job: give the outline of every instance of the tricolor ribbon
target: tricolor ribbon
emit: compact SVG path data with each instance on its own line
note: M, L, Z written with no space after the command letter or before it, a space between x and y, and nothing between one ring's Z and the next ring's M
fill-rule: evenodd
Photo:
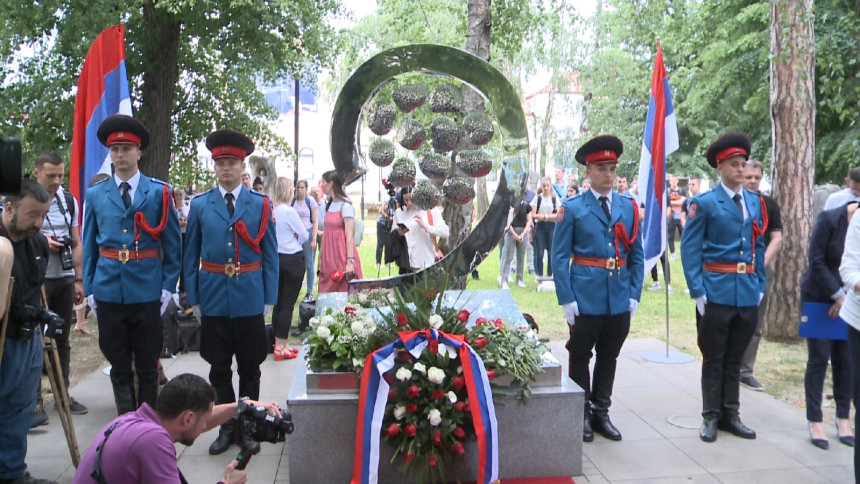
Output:
M464 336L445 333L432 329L419 331L399 332L398 339L367 356L362 377L358 412L352 484L377 484L378 478L379 450L383 417L388 397L389 385L382 376L394 367L397 351L405 348L417 360L430 342L435 340L456 350L462 365L478 447L478 466L477 483L488 484L498 480L498 430L491 390L483 362L469 345L464 343Z

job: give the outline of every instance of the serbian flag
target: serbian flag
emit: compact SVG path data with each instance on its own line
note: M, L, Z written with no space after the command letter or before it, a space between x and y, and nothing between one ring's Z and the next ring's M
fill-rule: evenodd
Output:
M96 38L85 59L79 79L75 105L70 174L70 190L82 204L89 180L98 173L111 173L109 150L99 142L96 133L103 120L116 113L132 115L124 52L125 48L125 25L116 25L106 29Z
M353 473L351 484L376 484L378 480L379 449L384 412L388 397L389 385L382 376L393 368L397 351L405 349L418 360L430 341L439 340L439 354L449 350L459 356L463 370L478 447L478 463L477 484L488 484L498 480L498 429L490 385L483 362L469 345L464 343L464 336L448 334L432 329L422 331L400 332L397 340L379 349L367 356L361 382L356 434Z
M666 157L679 148L679 139L668 78L663 60L662 51L658 42L651 88L649 105L640 160L639 177L640 196L644 204L643 233L645 264L644 265L645 274L649 272L659 260L660 255L665 251L667 245L666 192Z

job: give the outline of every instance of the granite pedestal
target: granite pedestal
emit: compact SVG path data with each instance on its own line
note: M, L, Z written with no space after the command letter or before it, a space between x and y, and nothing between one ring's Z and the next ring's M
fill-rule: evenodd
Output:
M506 478L582 475L582 414L584 406L584 392L564 375L555 385L535 385L532 389L532 397L525 406L517 401L515 390L501 389L494 390L494 401L499 430L499 477ZM303 349L289 394L288 402L295 428L288 441L290 482L349 482L352 471L359 392L341 392L307 393L305 354ZM380 451L379 483L404 482L397 466L389 463L393 449L383 441ZM462 480L476 480L477 450L475 442L470 442L466 447L467 452L455 468L456 475Z

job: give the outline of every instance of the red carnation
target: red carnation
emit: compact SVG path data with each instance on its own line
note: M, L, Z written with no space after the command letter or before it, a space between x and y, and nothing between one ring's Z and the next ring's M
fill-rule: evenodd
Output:
M496 378L497 377L497 373L496 370L494 370L490 369L492 370L487 370L487 374L488 380L492 380Z
M348 315L354 314L357 312L357 308L356 308L352 306L346 306L344 310L344 313Z
M469 411L470 413L470 406L468 402L469 401L465 402L464 409L463 411L468 413Z
M384 433L390 437L394 437L399 434L400 430L399 426L395 423L391 423L389 427L385 429Z
M436 389L433 393L432 395L433 399L437 400L441 400L445 398L445 394L442 390L438 389Z
M464 323L468 322L468 321L470 317L470 313L466 310L465 309L460 311L457 315L457 319L462 322Z
M464 387L465 385L465 378L461 376L457 376L452 378L452 384L455 389L458 390Z
M480 337L475 340L474 345L475 348L480 350L481 349L485 348L487 344L487 341L485 337Z
M466 431L461 427L457 426L452 433L456 438L461 440L465 439L466 435Z
M428 350L432 355L438 354L438 347L439 343L438 340L433 340L429 342L428 346Z
M408 325L409 323L408 319L406 317L403 313L398 313L400 314L397 314L396 318L398 325L399 326L404 327Z
M389 385L394 382L394 376L390 373L385 373L383 376L383 378Z
M403 431L406 436L411 438L415 436L417 432L417 427L414 423L410 423L405 426Z
M419 387L415 385L411 385L407 390L407 397L410 398L415 398L419 395L420 391Z
M493 323L494 325L500 329L504 329L504 326L501 320L502 319L496 319Z
M408 452L404 454L404 462L407 464L411 463L414 457L414 453L410 452Z
M476 319L475 324L477 326L479 326L484 324L487 322L486 318L480 317Z
M437 467L437 459L436 455L432 454L428 456L428 462L429 466L434 468Z
M465 450L463 445L459 442L458 442L453 445L452 449L456 455L461 456L465 453Z
M396 391L392 388L390 388L388 394L388 399L389 401L394 399L396 396Z
M440 430L434 430L433 433L433 437L432 441L434 445L438 445L441 444L441 434Z
M405 409L409 414L414 414L418 412L418 408L417 404L413 403L408 403L405 405Z
M410 361L412 358L411 354L407 351L398 351L398 356L401 360L406 361Z
M463 401L459 401L454 404L454 410L456 411L463 412L465 409L467 404Z

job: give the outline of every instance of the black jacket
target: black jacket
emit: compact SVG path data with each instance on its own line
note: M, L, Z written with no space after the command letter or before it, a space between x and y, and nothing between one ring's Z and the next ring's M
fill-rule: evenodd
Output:
M808 257L809 265L801 280L801 299L805 302L833 302L832 295L838 292L843 285L839 272L839 268L843 254L848 224L847 205L821 212L814 227L810 241Z

